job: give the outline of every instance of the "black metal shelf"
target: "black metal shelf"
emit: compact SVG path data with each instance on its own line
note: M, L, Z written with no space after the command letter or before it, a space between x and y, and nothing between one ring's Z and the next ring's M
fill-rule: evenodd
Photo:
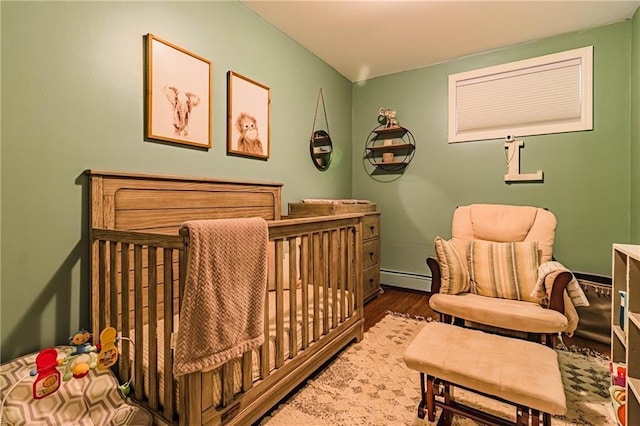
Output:
M365 148L365 157L374 168L382 171L392 173L402 173L406 167L412 160L415 153L415 140L412 133L406 128L399 126L388 127L383 124L373 129L367 137ZM391 139L394 141L385 145L385 141Z

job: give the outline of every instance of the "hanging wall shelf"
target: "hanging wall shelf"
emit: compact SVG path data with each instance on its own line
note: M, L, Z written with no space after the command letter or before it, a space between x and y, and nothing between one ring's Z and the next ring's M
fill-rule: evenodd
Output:
M370 164L378 170L391 173L402 173L407 165L411 162L415 153L415 140L413 134L407 129L399 125L389 126L382 124L371 131L367 138L366 142L365 155Z
M310 141L310 153L312 161L318 170L324 171L328 169L331 162L333 150L332 141L329 132L329 128L328 121L322 88L320 88L315 111L311 138ZM321 101L322 103L325 121L326 130L316 130L318 106Z

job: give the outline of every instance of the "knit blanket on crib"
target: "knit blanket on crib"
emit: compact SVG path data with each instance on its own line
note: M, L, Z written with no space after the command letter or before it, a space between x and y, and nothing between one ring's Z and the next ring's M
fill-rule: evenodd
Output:
M175 376L213 369L238 356L261 345L264 341L264 303L267 281L267 267L268 227L266 221L260 218L187 221L182 225L189 230L188 256L185 287L181 304L180 321L175 348L173 372Z

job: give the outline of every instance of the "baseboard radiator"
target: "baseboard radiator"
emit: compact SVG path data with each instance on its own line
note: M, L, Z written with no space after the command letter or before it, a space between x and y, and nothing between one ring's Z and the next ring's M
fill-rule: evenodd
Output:
M431 276L429 275L384 269L380 269L380 282L384 285L421 291L428 292L431 290Z
M612 281L611 277L580 272L574 272L575 275L586 296L590 303L590 307L578 307L576 309L580 318L575 334L581 337L603 343L610 344L611 332L611 287Z

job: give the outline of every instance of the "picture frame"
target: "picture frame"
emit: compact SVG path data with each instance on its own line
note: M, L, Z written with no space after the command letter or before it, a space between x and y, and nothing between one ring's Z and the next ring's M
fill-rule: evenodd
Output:
M149 33L146 37L146 87L145 110L145 140L155 140L187 145L208 149L212 147L212 65L210 61L189 51Z
M228 77L227 130L227 154L266 160L270 157L270 88L249 78L229 70Z

